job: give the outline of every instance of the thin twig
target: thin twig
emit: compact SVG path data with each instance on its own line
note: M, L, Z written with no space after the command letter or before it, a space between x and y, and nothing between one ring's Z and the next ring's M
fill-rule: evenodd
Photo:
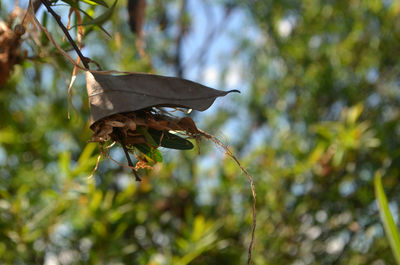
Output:
M183 65L182 67L185 68L192 67L195 63L199 63L200 67L204 64L204 60L207 55L207 53L212 45L217 39L221 35L220 32L227 28L228 19L231 14L232 14L232 9L228 7L225 11L224 17L223 18L219 25L215 25L212 30L209 31L207 36L204 40L201 47L200 47L196 53L191 56ZM208 26L205 28L209 28ZM208 6L207 4L204 5Z
M32 19L34 24L36 25L43 31L50 41L55 47L71 64L75 66L79 69L85 71L89 70L88 69L83 67L75 62L75 60L71 58L69 54L58 45L51 35L40 23L36 17L33 8L31 1L30 0L28 9L28 13ZM91 73L102 74L102 75L119 74L133 74L142 73L140 72L129 72L125 71L107 70L101 70L101 68L99 64L89 58L85 57L87 61L88 61L95 64L99 67L100 70L90 70ZM38 42L35 43L39 44Z
M252 254L254 246L255 233L256 223L256 195L254 182L252 177L248 171L241 165L239 161L229 148L222 143L218 138L199 129L198 128L198 132L206 138L209 139L219 146L222 147L225 152L225 154L232 158L239 167L246 175L249 181L251 188L252 196L253 200L252 205L252 219L253 217L252 224L251 239L248 250L248 259L247 264L250 265L252 262Z
M41 0L33 0L32 4L33 6L34 12L36 13L40 7L41 5Z
M179 31L176 42L177 42L176 47L175 63L176 75L181 78L183 77L184 73L183 74L182 59L182 55L183 39L186 32L184 17L186 9L187 2L186 0L182 0L180 8L179 29Z
M86 62L88 61L86 57L84 56L83 55L73 39L72 38L65 26L62 23L59 15L57 15L51 7L48 1L46 0L41 0L41 1L46 7L49 12L55 19L58 24L63 31L65 35L77 53L80 58L81 58L82 62L86 69L90 70L89 64Z
M100 160L102 156L102 153L100 153L97 158L97 160L94 168L92 172L92 174L87 178L92 178L97 170Z
M133 173L134 173L136 181L141 181L141 179L138 174L134 168L133 162L131 160L130 156L126 147L125 136L121 131L119 128L115 128L115 130L114 130L118 137L121 145L122 145L123 149L124 152L128 162L129 167L131 168Z

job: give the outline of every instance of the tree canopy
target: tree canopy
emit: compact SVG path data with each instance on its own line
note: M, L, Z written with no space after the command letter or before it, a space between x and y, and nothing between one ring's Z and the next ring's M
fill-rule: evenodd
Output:
M47 0L58 14L84 55L98 63L103 69L158 74L187 78L221 90L237 89L242 92L218 99L213 107L204 113L194 112L189 115L200 128L220 138L235 154L254 178L257 195L257 222L253 264L395 264L397 255L391 249L391 238L381 220L376 196L386 194L390 210L398 225L399 196L400 135L399 108L400 8L398 1L325 1L303 0L292 1L192 0L119 0ZM0 227L0 261L4 264L242 264L247 262L247 249L251 239L252 207L251 190L246 177L229 157L210 141L192 141L196 148L187 152L160 148L164 160L139 171L142 181L137 183L129 170L104 157L93 174L101 150L96 143L88 143L92 135L89 125L89 107L83 71L77 70L76 80L68 92L75 66L66 59L27 13L28 2L0 0L0 7ZM33 8L38 20L61 48L76 60L76 53L53 17L39 1L33 1ZM111 149L109 156L126 165L122 149ZM90 63L91 69L96 69L96 64ZM380 179L383 189L377 189Z

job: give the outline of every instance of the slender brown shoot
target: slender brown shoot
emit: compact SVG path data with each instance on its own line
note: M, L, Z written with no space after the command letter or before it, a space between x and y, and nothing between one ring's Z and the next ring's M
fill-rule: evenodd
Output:
M248 259L247 264L251 265L252 261L252 254L254 246L255 231L256 225L256 193L253 178L249 172L242 166L238 159L228 147L222 143L219 139L212 135L199 129L198 130L201 135L210 140L220 147L224 150L225 154L232 158L242 171L247 177L249 181L251 188L253 202L252 203L252 224L251 239L248 250Z

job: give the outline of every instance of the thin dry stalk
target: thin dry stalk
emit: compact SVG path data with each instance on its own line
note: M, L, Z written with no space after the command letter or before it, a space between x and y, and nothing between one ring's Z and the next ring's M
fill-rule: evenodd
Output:
M248 250L248 259L247 264L251 264L252 262L252 254L254 246L255 231L256 225L256 193L253 178L249 172L243 167L237 158L228 147L221 142L218 138L199 129L200 134L206 138L212 141L217 145L221 147L222 147L225 152L225 154L232 158L242 171L244 173L245 173L249 181L251 188L253 202L252 203L252 226L251 239Z
M88 177L89 179L92 178L97 170L100 160L102 156L102 153L100 153L97 158L96 164L90 176Z

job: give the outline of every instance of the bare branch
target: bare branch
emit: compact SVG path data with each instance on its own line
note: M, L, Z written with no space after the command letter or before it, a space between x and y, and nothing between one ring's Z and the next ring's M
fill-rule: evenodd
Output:
M77 46L75 42L72 38L65 26L62 24L59 14L58 16L52 8L51 9L50 3L46 0L41 0L41 1L46 7L50 14L54 17L56 21L63 31L65 35L77 53L80 58L81 58L82 62L86 69L88 69L90 68L88 64L88 58L84 57L80 50Z
M186 28L184 19L187 4L187 0L182 0L180 10L179 27L179 31L176 42L177 42L176 49L175 61L175 65L176 75L181 78L183 77L182 53L182 50L183 38L186 32Z
M41 5L41 0L33 0L32 2L33 10L34 8L34 13L36 13L40 7Z

